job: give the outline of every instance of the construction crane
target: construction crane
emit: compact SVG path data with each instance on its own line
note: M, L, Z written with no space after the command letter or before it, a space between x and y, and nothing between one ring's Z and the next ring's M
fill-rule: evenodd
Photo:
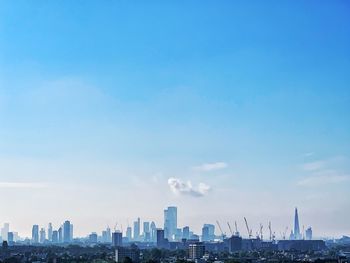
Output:
M237 223L235 220L235 232L236 230L235 235L238 236L239 236L238 227L237 228Z
M263 239L263 226L260 222L260 231L259 232L260 236L259 236L262 241Z
M232 237L233 235L233 233L230 225L228 221L227 224L229 228L231 235Z
M249 229L248 223L246 217L244 217L245 223L247 230L249 238L250 240L252 237L252 230Z
M221 233L222 237L222 239L224 239L224 235L225 236L220 225L218 220L216 220L216 222Z

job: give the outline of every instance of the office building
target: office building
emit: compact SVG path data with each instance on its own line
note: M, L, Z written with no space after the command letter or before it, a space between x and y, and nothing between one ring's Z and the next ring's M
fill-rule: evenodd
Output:
M177 207L173 207L175 206L171 207L168 207L168 208L164 210L164 229L165 237L169 240L174 240L177 230Z
M58 241L59 243L63 243L63 232L62 225L58 230Z
M186 227L183 227L182 234L182 238L185 239L189 239L190 235L190 230L188 226L184 226Z
M200 259L204 256L205 250L205 246L200 242L196 242L198 243L189 244L189 258L193 260Z
M12 232L8 232L8 235L7 240L9 245L13 244L15 240L14 239L14 233Z
M305 239L308 240L312 240L312 228L310 227L306 229L305 234Z
M209 228L207 226L203 226L202 231L202 239L201 239L204 243L204 241L208 241L210 240L209 235Z
M2 241L6 241L8 240L9 224L10 223L4 223L2 230L1 228L1 233Z
M33 225L32 230L32 243L39 243L39 226L37 225Z
M148 222L143 222L143 233L145 237L147 232L148 234L150 231L150 223Z
M155 222L152 221L150 227L150 236L151 242L156 242L156 238L157 230Z
M126 230L126 236L129 242L132 240L132 229L129 225Z
M203 224L205 225L203 226L208 228L208 240L213 241L215 238L215 225L211 224Z
M165 234L163 229L157 229L156 234L156 239L157 247L160 248L164 248L166 247L166 243L167 243L165 238L164 235Z
M134 222L134 239L135 241L139 241L140 237L140 218L138 218L137 221Z
M44 243L46 238L46 235L45 230L46 229L42 228L40 230L40 241L39 239L40 243Z
M122 233L118 231L113 233L112 234L112 246L117 247L122 246Z
M71 226L70 221L66 220L63 225L63 241L64 243L68 243L71 242L71 234L72 236L71 230Z
M58 243L59 241L58 235L58 231L56 230L55 229L52 233L52 238L51 239L52 243Z
M97 233L94 232L90 234L89 237L89 243L92 244L96 244L97 242L97 237L98 239Z
M48 234L47 239L50 241L52 241L52 231L53 231L52 227L52 223L49 223L48 226Z
M106 241L107 243L111 243L111 230L108 226L106 229L107 240Z

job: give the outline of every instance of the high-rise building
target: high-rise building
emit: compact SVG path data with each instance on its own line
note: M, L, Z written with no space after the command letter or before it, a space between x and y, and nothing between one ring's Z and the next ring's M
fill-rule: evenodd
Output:
M49 223L48 226L48 240L51 241L52 241L52 231L53 231L52 227L52 223Z
M112 246L117 247L123 246L122 245L122 233L118 231L113 233L112 234Z
M71 226L70 221L66 220L63 225L63 241L64 243L68 243L71 242Z
M207 240L210 241L214 240L215 238L215 225L211 224L205 224L202 226L208 228L208 233Z
M165 240L164 234L165 234L163 229L157 229L156 234L157 241L156 239L157 247L160 248L164 248L165 246L166 241Z
M4 225L2 229L1 230L1 236L3 241L7 241L8 240L9 224L10 223L4 223Z
M51 238L52 243L58 243L59 241L58 235L58 231L56 230L55 229L52 233L52 240Z
M46 238L46 235L45 230L46 229L42 228L40 230L40 241L39 239L40 243L44 243Z
M204 256L205 250L205 245L204 247L203 243L198 242L189 245L189 258L193 260L202 258Z
M294 225L294 230L293 235L294 233L294 239L299 240L297 239L301 239L301 236L299 224L298 211L296 207L295 210Z
M97 242L97 237L98 239L97 233L94 232L90 234L89 237L89 243L94 244L98 243Z
M126 230L126 236L129 242L132 240L132 229L129 225Z
M185 239L189 239L190 237L190 231L188 226L184 226L186 227L183 227L182 234L182 238Z
M209 235L209 228L207 226L203 226L202 231L202 241L208 241L210 240Z
M145 234L150 232L150 223L148 222L143 222L143 232L144 236Z
M167 240L174 240L177 230L177 207L171 206L173 207L168 207L168 208L164 210L164 227L165 237L169 239Z
M39 243L39 226L37 225L33 225L32 230L32 243Z
M73 224L70 224L70 241L73 241Z
M58 241L59 243L63 243L64 239L63 238L63 230L62 225L58 230Z
M14 233L12 232L8 232L8 236L7 240L10 245L13 243L14 243L15 239L14 241Z
M312 240L312 228L310 227L308 228L307 228L305 232L305 236L306 240Z
M106 229L107 240L106 241L107 243L111 243L111 230L108 226Z
M157 230L155 222L152 221L150 227L151 234L150 235L151 242L155 242L156 240L156 234Z
M140 218L138 218L137 221L134 222L134 239L135 241L139 241L140 237Z

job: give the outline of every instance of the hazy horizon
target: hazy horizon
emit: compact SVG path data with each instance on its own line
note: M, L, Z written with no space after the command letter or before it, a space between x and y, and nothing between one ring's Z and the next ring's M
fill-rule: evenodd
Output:
M188 225L198 233L204 223L219 221L228 234L227 221L233 224L236 219L240 232L246 235L243 217L247 218L255 233L260 223L266 225L270 220L278 238L285 227L293 224L294 208L298 207L301 228L311 226L316 237L337 237L350 234L350 120L350 4L345 1L261 2L227 1L0 1L0 191L0 225L6 222L22 236L30 236L32 224L46 226L51 221L55 228L67 218L73 222L75 235L84 236L93 231L100 231L108 225L132 223L137 217L163 226L163 209L171 205L178 206L178 226Z

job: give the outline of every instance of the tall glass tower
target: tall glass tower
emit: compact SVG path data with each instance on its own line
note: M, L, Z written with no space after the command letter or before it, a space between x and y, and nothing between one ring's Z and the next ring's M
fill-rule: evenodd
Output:
M177 230L177 207L168 207L168 208L164 210L164 232L165 237L169 239L169 240L173 240Z
M295 208L295 212L294 225L294 238L297 239L301 239L301 236L299 224L298 212L297 208Z

